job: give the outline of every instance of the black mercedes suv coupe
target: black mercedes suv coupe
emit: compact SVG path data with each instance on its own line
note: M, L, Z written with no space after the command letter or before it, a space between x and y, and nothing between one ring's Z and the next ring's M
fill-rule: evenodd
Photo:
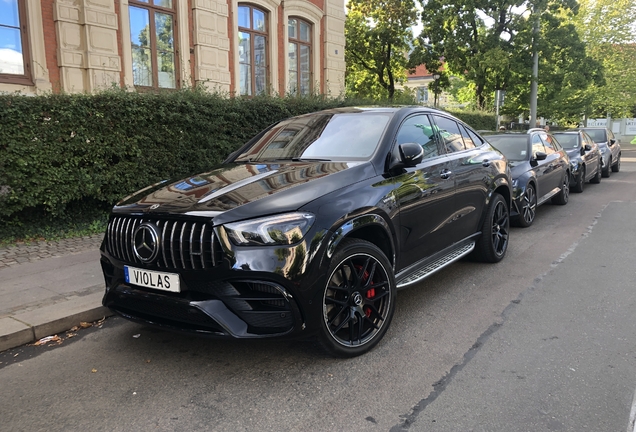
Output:
M494 263L504 258L508 246L511 181L507 160L468 126L444 112L420 107L394 108L343 108L313 113L283 120L265 129L213 170L181 180L161 182L125 198L113 208L101 250L106 289L103 304L127 319L166 328L228 338L315 337L327 351L338 356L357 356L373 348L386 333L394 313L397 291L418 282L469 253L479 260Z

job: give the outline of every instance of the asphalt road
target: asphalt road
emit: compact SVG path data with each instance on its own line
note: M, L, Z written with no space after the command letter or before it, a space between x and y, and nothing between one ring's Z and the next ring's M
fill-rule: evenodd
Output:
M544 205L538 209L536 223L528 229L513 228L510 248L504 262L491 265L462 261L447 268L417 286L399 292L396 314L388 334L375 350L362 357L345 360L328 358L311 342L216 341L168 333L115 318L108 319L101 328L88 329L54 347L25 347L0 353L0 429L10 431L134 431L138 430L179 431L338 431L342 430L399 431L627 431L636 381L636 316L635 268L632 263L636 256L636 152L624 151L622 170L597 185L587 185L583 194L573 194L567 206Z

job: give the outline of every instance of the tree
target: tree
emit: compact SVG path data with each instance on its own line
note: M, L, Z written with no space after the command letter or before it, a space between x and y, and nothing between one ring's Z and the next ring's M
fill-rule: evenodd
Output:
M539 39L539 78L537 114L562 123L577 123L591 100L588 90L591 86L602 85L604 81L601 65L586 54L585 44L580 40L573 25L552 13L544 13L541 17L541 25ZM512 69L508 83L508 91L503 112L509 114L516 114L527 111L530 95L530 53L527 59L519 58ZM532 36L527 33L519 35L518 42L530 45Z
M515 114L528 111L532 64L533 23L535 18L530 12L536 5L518 0L422 0L423 4L422 20L423 30L420 40L429 42L435 51L443 55L450 71L461 76L474 85L477 106L481 109L486 108L493 97L495 90L506 90L506 111ZM600 78L597 65L590 64L584 49L573 27L566 24L560 16L565 10L575 13L577 5L574 0L536 0L537 9L541 12L541 36L539 40L540 60L539 114L545 116L554 114L552 107L558 105L572 111L582 110L585 103L579 92Z
M392 100L396 91L395 84L406 79L407 56L411 48L412 34L411 27L415 25L417 16L414 0L350 0L347 6L348 13L345 23L345 32L346 88L349 95L375 98L386 96Z
M521 5L519 0L484 0L478 3L473 0L421 0L423 5L422 18L423 30L420 39L422 46L427 40L431 45L433 51L443 56L450 71L461 75L474 84L478 108L485 108L486 90L504 87L507 76L507 71L513 51L514 39L518 31L520 18L512 9ZM483 17L491 17L493 25L488 27Z
M587 92L590 99L589 105L585 111L587 115L605 117L608 113L616 117L633 115L633 111L636 104L636 89L633 84L636 80L636 43L633 27L636 22L636 3L632 0L579 0L580 7L578 15L566 15L565 18L574 25L586 45L588 55L594 59L602 65L606 79L604 85L591 85Z

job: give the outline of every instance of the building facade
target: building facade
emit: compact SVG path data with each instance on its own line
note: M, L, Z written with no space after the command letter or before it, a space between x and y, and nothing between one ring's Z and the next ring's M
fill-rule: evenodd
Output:
M337 96L344 92L344 0L128 0L0 0L0 92L20 92L25 94L94 92L115 86L140 91L183 88L201 85L211 90L235 95L280 94L328 94Z
M449 103L449 98L447 93L443 91L439 92L437 102L435 99L434 91L428 87L431 85L435 86L435 73L428 71L424 65L418 65L415 69L407 75L407 81L401 86L410 90L415 96L417 103L429 106L434 106L436 102L438 107L446 107Z

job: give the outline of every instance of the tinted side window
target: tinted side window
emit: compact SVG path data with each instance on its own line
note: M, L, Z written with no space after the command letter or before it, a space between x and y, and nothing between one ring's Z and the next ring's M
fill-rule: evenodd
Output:
M396 138L397 144L412 143L420 144L424 150L424 158L439 156L439 150L436 141L434 128L431 123L429 116L425 115L415 115L406 119L401 125Z
M475 146L479 146L483 145L484 141L483 139L469 128L466 128L467 131L473 142Z
M459 125L465 146L466 149L470 149L475 147L479 145L474 143L471 136L469 135L467 130L462 124Z
M539 134L539 135L545 146L545 150L547 154L551 154L556 152L558 150L554 148L552 137L544 133Z
M453 153L451 152L461 151L465 149L463 138L459 128L458 123L450 119L435 115L433 116L438 129L438 135L445 148L447 153Z
M546 153L546 150L542 140L540 139L539 135L533 135L532 138L532 154L534 158L537 152L542 152Z

